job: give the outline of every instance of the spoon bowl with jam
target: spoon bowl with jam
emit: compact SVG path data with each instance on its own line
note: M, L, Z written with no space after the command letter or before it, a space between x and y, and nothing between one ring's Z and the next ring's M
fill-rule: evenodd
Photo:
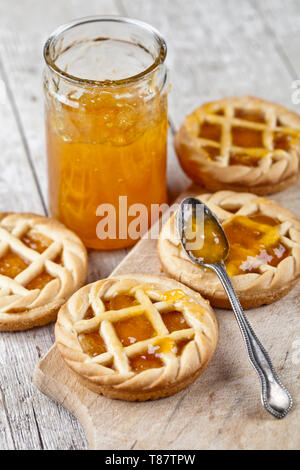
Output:
M228 297L245 342L249 358L261 381L261 397L263 405L268 412L280 419L286 416L292 407L292 399L288 391L277 376L269 356L254 332L241 306L240 302L226 270L225 263L230 251L230 246L222 225L210 209L197 198L189 197L181 201L176 218L177 227L182 247L188 258L194 263L214 271L218 276Z

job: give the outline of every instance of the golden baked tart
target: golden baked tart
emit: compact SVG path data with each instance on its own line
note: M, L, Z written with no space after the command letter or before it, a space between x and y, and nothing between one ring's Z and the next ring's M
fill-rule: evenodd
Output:
M158 276L129 274L95 282L84 287L74 294L64 306L60 309L55 329L56 344L62 356L70 368L77 373L79 378L89 389L112 398L134 401L141 401L163 397L174 394L194 381L206 368L215 350L218 338L218 324L214 313L208 302L199 295L176 281Z
M286 295L298 281L300 274L300 221L292 212L273 201L269 199L256 196L250 193L237 193L229 191L221 191L214 194L205 194L197 197L202 201L214 212L221 222L229 241L230 249L229 255L226 261L226 268L243 307L245 309L271 303ZM228 298L216 274L209 270L193 263L188 259L181 247L175 221L175 214L163 226L160 236L158 248L161 262L165 271L174 278L199 292L205 297L209 299L212 305L223 308L231 308Z
M87 271L87 255L85 247L77 236L56 220L42 216L26 213L0 213L0 331L23 330L55 321L59 307L85 282Z
M300 139L300 116L280 105L257 98L247 96L242 98L228 98L202 105L186 118L175 137L175 146L182 168L193 181L204 186L211 191L225 190L246 191L261 195L271 194L280 191L295 182L299 175Z

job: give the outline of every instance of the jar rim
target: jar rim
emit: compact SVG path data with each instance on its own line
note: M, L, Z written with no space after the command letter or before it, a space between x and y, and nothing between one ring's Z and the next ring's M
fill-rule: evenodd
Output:
M162 64L164 63L167 53L167 46L165 41L157 29L156 29L147 23L136 19L114 15L96 15L81 18L70 22L59 27L49 36L44 46L43 53L46 64L50 69L62 78L72 82L78 85L85 85L99 87L121 86L130 84L138 81L154 71ZM158 54L151 65L141 72L123 79L113 80L96 80L77 77L66 72L56 65L56 59L52 59L50 49L54 42L58 40L61 35L77 26L97 22L114 22L125 23L135 25L151 33L156 40L159 46Z

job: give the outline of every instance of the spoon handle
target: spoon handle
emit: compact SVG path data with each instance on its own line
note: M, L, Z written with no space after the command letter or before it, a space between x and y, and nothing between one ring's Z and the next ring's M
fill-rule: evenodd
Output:
M228 275L225 268L224 264L217 264L208 266L216 272L228 296L247 348L249 359L258 374L261 381L261 396L263 405L267 411L277 418L282 419L289 412L292 407L292 398L285 386L282 384L275 371L271 361L267 353L254 332L242 308L239 300Z

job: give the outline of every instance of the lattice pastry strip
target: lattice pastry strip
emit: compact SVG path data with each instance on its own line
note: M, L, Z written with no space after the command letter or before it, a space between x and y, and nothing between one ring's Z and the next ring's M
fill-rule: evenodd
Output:
M129 275L98 282L87 286L73 296L61 310L55 330L57 345L66 361L83 379L90 388L113 397L130 400L154 398L174 393L173 388L180 389L189 380L206 366L215 348L217 337L217 324L211 308L200 296L174 281L153 276L139 275ZM102 340L106 349L94 354L84 348L85 334L88 338L91 333ZM117 309L109 309L110 302L118 302L124 295L131 300L132 305ZM126 343L117 325L128 322L132 344ZM141 316L145 317L146 324L130 323L132 319L136 322ZM178 321L178 314L181 318L182 326L171 322ZM164 314L169 315L167 324L164 320ZM170 292L174 293L175 297L168 297ZM145 324L149 330L144 334ZM94 316L90 319L92 307ZM139 363L143 364L140 369Z
M292 130L290 127L276 126L276 113L274 109L271 113L269 108L265 110L265 124L239 119L234 117L234 112L237 105L233 102L227 102L224 106L224 116L212 114L205 114L205 112L201 112L197 114L200 125L206 121L209 123L220 126L222 130L219 144L214 141L207 138L198 137L198 141L203 145L210 145L213 147L218 148L220 157L218 162L228 166L231 151L236 152L241 152L245 151L245 147L234 145L231 130L235 127L239 127L256 131L261 131L261 147L247 147L247 151L251 155L264 157L270 153L274 156L278 156L284 158L289 158L288 152L284 150L275 148L274 137L274 133L278 132L282 132L288 135L293 134L297 136L299 132Z
M87 257L85 248L78 238L57 221L32 214L0 214L0 330L7 330L24 329L51 321L55 318L59 307L84 281L87 269Z
M206 203L221 221L232 245L227 264L227 268L231 274L233 284L245 309L275 301L287 293L296 283L300 275L300 222L294 214L270 199L260 198L248 193L236 193L228 191L221 191L214 194L205 194L198 197ZM230 308L227 297L216 275L196 265L189 261L181 248L174 216L163 226L159 242L159 255L165 271L173 277L193 288L209 298L213 305ZM250 230L258 230L258 236ZM247 228L248 232L243 227Z
M228 98L201 106L190 115L186 119L175 137L175 146L182 167L195 182L204 184L208 189L215 191L222 188L242 191L247 189L257 194L262 195L278 191L295 181L299 173L300 141L300 116L279 105L256 98L250 97L242 98Z
M110 336L113 336L113 341L115 344L116 334L111 335L112 329L107 330L107 325L111 325L111 322L123 319L127 319L138 314L146 313L144 308L141 304L141 306L124 309L114 312L107 312L107 318L105 319L105 312L102 318L95 317L95 321L90 320L82 321L74 324L74 328L77 333L89 333L98 327L100 332L100 327L107 344L110 345ZM123 348L127 355L129 357L145 350L149 344L154 345L160 338L169 338L175 341L186 339L192 339L195 333L194 328L188 328L184 330L177 331L170 334L165 326L164 331L160 334L148 339ZM105 363L112 359L112 353L105 353L92 358L87 358L85 362ZM166 302L159 302L158 304L154 304L154 307L161 318L160 314L158 312L162 311L165 312L174 309L174 305ZM157 323L154 318L152 316L152 324L154 328ZM183 312L182 313L186 321L187 319ZM120 372L124 372L124 370L119 370ZM113 346L111 350L115 350ZM118 339L118 344L120 343Z

